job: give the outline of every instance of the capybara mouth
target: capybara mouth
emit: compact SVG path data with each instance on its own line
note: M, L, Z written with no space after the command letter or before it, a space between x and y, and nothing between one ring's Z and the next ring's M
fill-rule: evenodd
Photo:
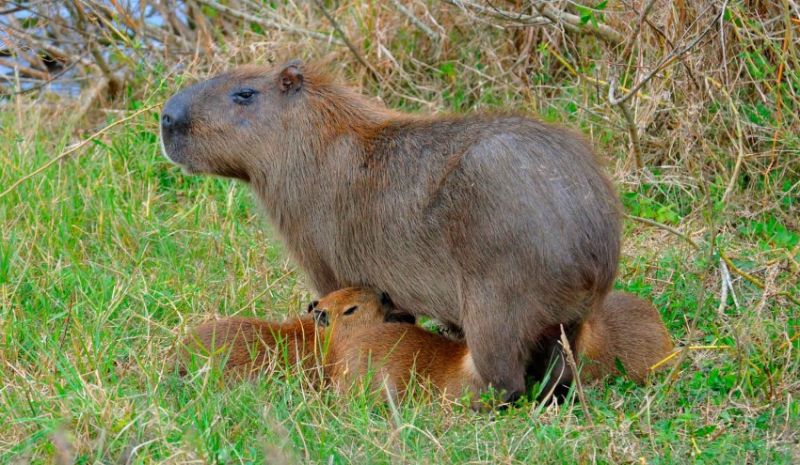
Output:
M162 129L160 136L161 151L163 156L172 163L181 167L183 172L188 175L192 175L201 172L187 160L191 157L186 156L186 151L184 147L181 146L186 145L175 139L180 139L181 135L166 135Z
M192 125L192 119L190 115L191 102L189 88L174 95L163 105L160 120L159 128L162 151L165 157L174 163L188 168L193 171L198 171L190 166L187 146L190 142L190 129Z

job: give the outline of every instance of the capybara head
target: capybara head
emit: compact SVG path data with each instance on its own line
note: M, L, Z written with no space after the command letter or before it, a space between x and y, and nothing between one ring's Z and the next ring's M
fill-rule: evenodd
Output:
M314 317L319 325L333 328L337 331L355 332L362 328L376 326L387 322L414 323L414 317L408 314L397 312L391 300L386 293L376 291L369 288L359 287L352 287L333 292L310 304L309 311L313 311Z
M249 182L249 174L256 163L269 164L270 160L260 160L265 151L275 151L281 147L269 147L279 141L274 135L287 131L285 116L304 98L303 90L307 82L304 72L304 66L300 61L294 60L281 67L273 69L254 66L245 66L184 89L169 99L163 107L161 117L161 132L162 148L166 157L182 167L189 173L203 173L238 178ZM253 156L254 147L258 147L259 156Z

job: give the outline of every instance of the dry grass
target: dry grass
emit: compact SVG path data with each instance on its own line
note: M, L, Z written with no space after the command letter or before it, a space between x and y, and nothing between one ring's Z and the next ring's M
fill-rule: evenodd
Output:
M605 4L453 1L346 2L288 1L265 5L249 0L231 0L221 7L205 0L129 3L117 2L32 2L0 17L0 62L18 66L7 79L0 117L0 436L0 461L65 463L74 456L82 462L219 461L531 462L797 461L800 396L800 230L798 208L800 185L798 4L786 1L609 2ZM222 180L186 178L158 157L156 109L146 110L67 153L88 136L166 98L180 86L240 63L294 59L323 60L357 86L395 108L427 112L517 108L584 131L606 157L630 213L647 221L629 221L619 287L654 300L679 345L706 347L687 351L674 373L657 376L653 387L634 387L622 380L586 387L584 407L526 405L493 419L421 401L392 410L356 394L344 401L311 391L299 381L266 378L260 383L226 387L212 371L184 384L165 371L164 355L184 329L212 314L278 316L297 311L310 295L260 220L245 188ZM59 85L82 90L76 97L57 92Z

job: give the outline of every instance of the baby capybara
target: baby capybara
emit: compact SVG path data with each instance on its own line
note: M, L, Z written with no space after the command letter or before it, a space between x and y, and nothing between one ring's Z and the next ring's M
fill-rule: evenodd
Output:
M456 399L465 394L473 395L473 406L479 399L480 392L484 384L476 371L467 346L463 341L454 341L417 326L409 319L397 320L390 300L383 294L368 288L353 287L333 292L321 298L314 308L315 320L326 329L327 357L326 373L336 386L346 389L358 383L371 373L370 387L373 392L384 393L397 400L403 397L412 379L421 382L428 381L447 398Z
M334 292L320 299L313 309L317 321L327 328L328 353L331 363L325 368L329 377L337 385L351 386L371 373L371 389L375 392L387 392L396 397L404 394L411 380L428 381L448 398L460 398L463 394L472 395L473 407L478 402L482 381L474 366L470 351L464 342L454 341L425 330L407 322L386 321L394 315L391 303L385 295L368 288L349 288ZM628 377L638 383L645 383L652 367L671 353L672 345L665 326L657 310L647 301L627 293L611 292L598 312L578 327L572 351L580 365L581 380L589 382L610 374L619 374L620 364Z
M192 329L179 345L177 355L180 373L186 373L189 366L206 364L209 360L223 369L225 373L246 378L252 378L263 371L283 366L299 368L309 374L316 375L321 358L320 343L320 331L311 314L293 317L281 322L266 321L255 318L226 318L205 322Z

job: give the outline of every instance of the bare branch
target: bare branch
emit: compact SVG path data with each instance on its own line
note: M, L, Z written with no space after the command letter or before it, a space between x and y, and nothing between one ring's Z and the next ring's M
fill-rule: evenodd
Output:
M266 18L262 18L243 12L222 4L209 0L195 0L199 3L207 6L230 16L238 18L263 27L269 29L275 29L306 36L325 41L332 42L341 42L330 34L325 34L295 26L285 25Z
M319 0L314 0L314 2L317 7L328 20L334 28L340 35L345 44L357 60L371 73L374 78L379 79L380 75L374 68L373 66L366 61L348 38L344 31L339 27L338 23L335 19L326 9Z
M674 49L656 65L656 67L634 86L624 95L620 98L616 98L611 90L609 94L609 100L612 105L617 105L628 100L634 96L639 89L640 89L656 75L676 60L692 50L704 37L714 29L717 22L722 16L727 7L728 0L726 0L718 14L706 29L696 38L684 47L679 49ZM612 79L612 86L615 79Z
M401 4L400 4L398 0L390 0L393 6L402 14L407 17L412 24L413 24L430 38L434 43L438 43L440 39L439 35L437 34L425 24L410 11Z

